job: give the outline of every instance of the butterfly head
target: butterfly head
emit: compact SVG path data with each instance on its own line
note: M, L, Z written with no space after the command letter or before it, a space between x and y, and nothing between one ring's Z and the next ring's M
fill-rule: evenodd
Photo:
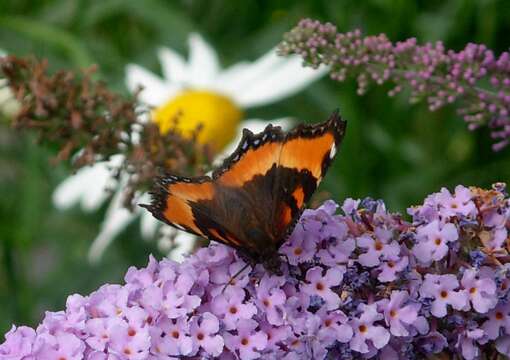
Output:
M262 259L262 263L264 267L268 272L277 276L282 276L283 274L281 267L282 263L283 263L281 257L273 252L270 256L263 260Z

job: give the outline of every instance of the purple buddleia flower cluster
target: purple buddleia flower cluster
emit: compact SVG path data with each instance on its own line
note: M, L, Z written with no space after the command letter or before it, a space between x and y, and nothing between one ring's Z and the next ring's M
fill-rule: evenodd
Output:
M486 45L469 43L463 50L458 52L446 49L442 42L419 44L415 38L393 43L383 33L376 36L363 36L360 30L343 33L338 33L334 25L305 18L292 30L284 36L284 41L278 46L282 55L297 54L302 56L306 64L315 68L321 65L329 65L331 79L342 81L349 77L357 77L358 94L364 94L370 84L394 83L394 87L388 92L391 97L405 89L409 90L411 103L426 99L430 110L434 111L447 104L455 103L459 113L469 125L470 130L483 125L489 126L492 130L491 136L497 141L493 146L494 151L501 149L510 143L510 53L504 52L497 57Z
M483 356L493 359L510 355L510 263L508 233L510 214L510 201L503 184L497 184L490 190L457 186L453 192L444 189L427 197L422 205L410 208L411 222L401 215L388 212L382 201L368 198L360 201L348 199L340 206L329 200L316 210L306 210L280 252L287 260L281 265L282 277L269 273L260 265L249 266L229 247L213 243L178 263L165 259L159 262L151 257L146 268L128 270L124 285L105 285L88 296L75 295L69 296L65 311L46 313L43 321L35 330L26 326L12 327L0 349L0 359L118 360L173 359L422 359L427 357L477 359Z

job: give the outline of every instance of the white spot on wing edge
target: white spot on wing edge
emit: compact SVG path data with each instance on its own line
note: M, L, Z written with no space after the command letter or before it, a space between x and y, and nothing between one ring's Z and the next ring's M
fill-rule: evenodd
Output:
M186 229L182 226L176 223L172 223L172 225L179 229L179 230L186 231Z
M329 156L331 160L332 158L333 160L334 155L335 157L336 151L336 144L333 143L332 147L331 148Z

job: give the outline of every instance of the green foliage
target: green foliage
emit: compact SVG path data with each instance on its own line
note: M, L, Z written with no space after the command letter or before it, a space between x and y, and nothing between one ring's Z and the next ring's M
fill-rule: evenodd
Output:
M159 72L156 50L160 46L169 46L183 53L187 50L186 39L190 31L199 31L214 45L224 66L243 60L253 60L278 43L284 34L303 17L331 21L343 32L359 27L367 34L385 33L394 41L416 36L420 41L443 40L448 47L460 49L468 42L482 42L497 52L507 48L509 2L502 0L405 1L401 0L338 1L318 0L294 1L258 1L196 0L190 1L138 0L48 0L35 2L26 0L0 1L0 48L18 55L34 54L48 59L51 68L78 68L98 63L98 75L114 89L125 93L124 74L126 63L137 63ZM353 81L342 85L324 78L300 94L274 105L250 110L247 116L268 119L291 116L311 122L323 121L335 107L349 123L345 144L321 189L340 201L346 197L382 197L391 209L405 212L406 208L442 186L461 184L488 187L495 181L508 181L510 174L510 148L493 154L487 133L469 132L461 119L449 108L431 114L424 104L409 105L400 98L388 99L385 88L373 88L363 97L357 97ZM87 215L77 208L68 212L58 212L51 204L51 191L70 171L63 166L53 167L48 160L56 154L53 149L36 145L32 136L9 131L6 119L0 119L0 331L5 332L12 322L34 325L41 319L43 310L61 310L66 295L76 292L87 293L106 282L119 282L128 265L144 265L150 252L157 252L153 243L143 242L138 234L138 224L132 224L108 250L100 264L93 266L87 263L86 256L91 241L97 233L104 211Z

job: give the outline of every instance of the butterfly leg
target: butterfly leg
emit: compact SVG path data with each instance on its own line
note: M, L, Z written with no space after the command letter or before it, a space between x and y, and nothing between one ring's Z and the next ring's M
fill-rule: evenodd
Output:
M245 270L252 265L248 262L247 262L245 266L244 266L232 276L229 280L225 285L221 293L223 294L226 289L229 285L232 285L234 280Z

